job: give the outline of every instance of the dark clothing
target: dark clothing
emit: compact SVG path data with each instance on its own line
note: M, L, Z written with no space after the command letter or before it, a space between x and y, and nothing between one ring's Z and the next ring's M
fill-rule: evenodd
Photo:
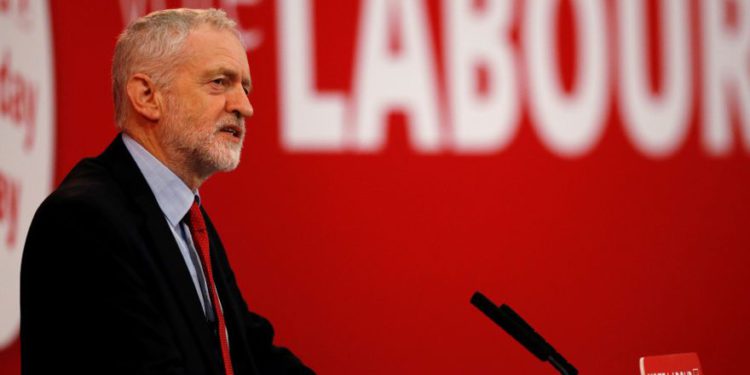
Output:
M23 374L224 374L216 329L207 322L190 275L166 220L142 174L119 137L98 157L81 161L38 209L28 234L21 268L21 345ZM208 227L213 273L226 321L233 365L236 374L313 374L290 351L273 345L273 328L265 318L249 311L239 289L216 230L203 212Z

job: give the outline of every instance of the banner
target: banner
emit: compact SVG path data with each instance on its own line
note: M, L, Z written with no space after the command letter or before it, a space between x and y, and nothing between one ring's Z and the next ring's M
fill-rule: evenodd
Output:
M171 7L221 7L238 22L249 57L254 89L250 96L254 109L239 170L213 177L200 189L203 201L221 235L242 290L252 309L273 321L279 341L321 374L484 373L547 373L552 372L468 304L475 289L515 309L583 373L636 374L641 356L695 351L708 374L730 373L746 357L750 312L750 254L750 194L750 1L744 0L358 0L185 0L53 1L0 0L0 373L14 373L18 366L18 268L26 229L36 206L82 157L97 155L116 136L109 74L115 39L128 22L151 11Z
M54 92L53 53L48 8L46 2L4 1L0 3L0 95L0 350L4 349L16 339L19 326L19 274L23 245L30 222L39 204L51 191L53 180L54 144Z

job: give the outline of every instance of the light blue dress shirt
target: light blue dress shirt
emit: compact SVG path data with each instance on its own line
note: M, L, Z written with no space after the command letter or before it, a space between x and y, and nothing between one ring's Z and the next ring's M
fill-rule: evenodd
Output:
M193 191L175 174L135 140L123 133L122 138L127 149L137 165L154 195L168 225L171 230L182 256L189 271L204 312L208 320L214 321L214 315L206 284L201 261L195 248L189 228L183 220L196 199L200 202L198 191Z

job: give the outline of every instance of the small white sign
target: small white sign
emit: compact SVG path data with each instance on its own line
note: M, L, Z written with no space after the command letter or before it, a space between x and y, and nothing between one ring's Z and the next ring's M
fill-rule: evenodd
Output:
M20 266L25 237L34 213L41 202L49 193L52 187L54 146L54 97L53 52L48 5L46 1L9 0L0 2L0 94L0 351L17 338L20 318L19 298Z

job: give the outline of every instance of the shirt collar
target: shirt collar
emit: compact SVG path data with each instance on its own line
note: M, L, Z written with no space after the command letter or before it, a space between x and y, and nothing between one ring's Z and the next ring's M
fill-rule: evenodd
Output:
M200 204L200 197L198 191L193 191L175 174L135 140L127 135L123 133L122 137L125 145L147 182L156 199L159 206L170 224L175 227L180 223L190 209L195 200Z

